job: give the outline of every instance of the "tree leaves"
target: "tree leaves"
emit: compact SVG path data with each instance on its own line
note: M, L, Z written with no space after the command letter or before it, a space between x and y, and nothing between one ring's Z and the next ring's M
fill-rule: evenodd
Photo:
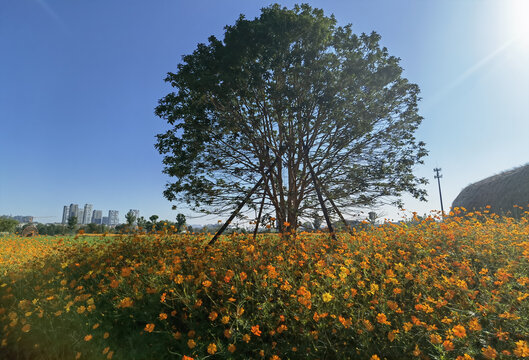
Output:
M185 56L176 73L168 73L166 80L176 89L160 100L155 113L174 127L157 137L156 149L164 156L165 172L177 180L167 186L164 195L170 200L182 200L202 211L214 211L233 201L258 180L279 154L282 160L273 170L266 182L267 205L274 208L278 220L296 223L297 217L314 206L315 194L309 178L302 143L308 146L310 160L330 196L343 208L371 204L382 198L408 192L419 199L426 194L419 186L427 181L412 175L412 169L426 154L424 143L416 141L413 135L422 119L417 112L419 88L403 77L398 58L389 55L387 49L379 46L380 37L377 33L354 35L350 25L338 27L334 18L324 16L323 11L306 5L297 6L290 10L273 5L263 9L260 18L248 20L241 16L234 25L226 27L223 41L211 36L208 44L198 44L194 53Z

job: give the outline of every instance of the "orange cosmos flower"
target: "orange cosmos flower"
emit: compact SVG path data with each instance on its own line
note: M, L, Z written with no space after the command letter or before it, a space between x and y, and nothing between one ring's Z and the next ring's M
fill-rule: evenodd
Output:
M149 324L147 324L144 329L146 331L150 333L154 330L155 325L151 323Z
M481 353L482 351L483 356L488 359L495 359L497 356L497 351L489 345L487 348L482 348Z
M29 332L31 327L30 324L25 324L22 328L21 330L23 330L21 331L25 333Z
M188 347L191 349L193 349L196 345L195 341L193 339L189 339L187 343Z
M475 359L471 356L465 353L463 356L459 356L455 359L458 360L473 360Z
M84 338L84 341L88 342L89 341L94 337L90 334L88 336L87 334Z
M482 328L479 322L476 318L472 318L474 319L470 320L468 326L469 330L474 331L478 331L482 330Z
M234 353L236 349L236 346L234 344L230 344L228 347L228 351L231 353Z
M415 356L419 356L421 354L421 350L420 350L418 345L416 343L414 351L411 353Z
M259 329L259 325L254 325L256 326L252 326L251 331L255 336L260 336L262 332Z
M124 308L132 307L133 303L133 301L128 297L126 297L120 301L119 307Z
M126 277L130 276L132 269L131 267L125 267L121 269L121 276Z
M455 349L453 342L449 341L450 340L446 340L443 342L443 346L446 351L451 351Z
M466 332L465 328L461 325L457 325L453 327L452 330L455 336L462 338L466 337Z
M214 311L212 311L209 315L208 317L210 321L214 321L218 316L218 313Z
M391 325L391 324L387 319L386 315L382 313L378 313L376 317L377 322L387 325Z
M249 342L251 338L249 334L245 334L242 339L247 343L249 343Z

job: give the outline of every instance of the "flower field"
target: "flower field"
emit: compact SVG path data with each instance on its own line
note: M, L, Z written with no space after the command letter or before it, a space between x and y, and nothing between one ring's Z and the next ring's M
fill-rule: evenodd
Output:
M439 222L432 218L411 224L392 224L337 234L337 243L324 234L302 233L290 236L260 235L255 242L250 236L234 234L223 238L211 248L204 248L208 235L175 235L165 232L150 236L125 236L117 238L22 238L13 236L0 238L0 359L397 359L506 359L529 358L529 216L517 219L486 217L479 214L468 214Z

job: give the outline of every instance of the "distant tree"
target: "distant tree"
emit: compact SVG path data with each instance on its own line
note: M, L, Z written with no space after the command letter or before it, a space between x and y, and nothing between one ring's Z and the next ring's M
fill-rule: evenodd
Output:
M0 217L0 232L9 232L11 233L15 231L16 227L19 223L17 220L5 217Z
M156 147L163 156L164 172L175 180L166 187L164 194L169 201L184 201L194 209L207 213L225 213L229 204L235 207L238 201L272 165L275 158L280 157L267 178L264 189L268 207L273 207L281 232L297 226L299 217L308 217L319 205L309 170L309 161L329 195L343 209L370 205L384 201L399 204L401 194L407 192L417 198L424 199L426 191L419 187L428 180L414 176L412 169L427 153L424 143L416 141L414 134L422 120L418 112L419 87L403 77L398 58L389 55L387 49L379 45L380 37L377 33L354 35L350 25L338 27L334 17L324 16L323 11L306 5L296 6L292 10L276 5L262 9L261 16L250 21L241 16L232 27L227 25L223 41L211 36L208 44L199 44L193 54L184 56L175 73L169 73L165 80L176 90L160 100L155 112L173 127L166 132L158 135ZM257 198L251 207L259 206Z
M180 232L185 224L186 222L186 218L184 214L179 213L176 217L176 221L175 225L176 227L178 232Z
M77 216L73 216L68 219L68 229L72 232L74 231L78 222L78 220Z
M129 211L125 216L127 224L131 229L133 225L134 225L136 221L136 217L135 213L131 210L129 210Z
M148 221L142 216L137 219L137 223L138 227L142 227L140 228L145 229L147 227L148 223Z
M154 224L158 221L156 220L160 217L157 215L151 215L149 218L149 220Z
M189 225L187 228L187 230L190 234L191 233L195 230L193 230L193 226Z
M113 232L118 233L126 232L126 231L130 230L130 226L127 224L118 224L113 228Z

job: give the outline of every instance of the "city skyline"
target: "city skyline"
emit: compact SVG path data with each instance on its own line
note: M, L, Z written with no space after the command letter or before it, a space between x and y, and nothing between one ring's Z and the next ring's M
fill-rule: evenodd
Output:
M70 205L64 205L63 210L62 220L61 224L68 224L69 219L73 217L77 217L77 224L86 225L91 223L98 224L113 226L120 224L119 217L119 210L108 210L108 216L104 217L102 216L103 212L102 210L93 210L93 204L86 203L83 209L80 209L78 204L71 203ZM134 210L139 215L139 210Z

